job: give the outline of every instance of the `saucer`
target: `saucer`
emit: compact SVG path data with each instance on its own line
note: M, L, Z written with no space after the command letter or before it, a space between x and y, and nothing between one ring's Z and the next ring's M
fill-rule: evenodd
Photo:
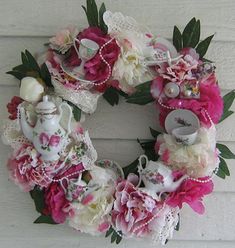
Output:
M165 128L167 132L167 133L171 134L173 129L175 129L181 127L194 127L195 129L199 129L200 127L200 122L197 116L192 111L184 109L180 109L172 111L168 114L165 120Z
M66 66L65 66L63 62L61 64L61 68L64 72L65 73L72 78L79 81L87 84L91 83L92 84L96 82L96 80L91 80L93 81L87 80L84 78L84 75L77 73L79 72L74 72L73 70L74 68Z

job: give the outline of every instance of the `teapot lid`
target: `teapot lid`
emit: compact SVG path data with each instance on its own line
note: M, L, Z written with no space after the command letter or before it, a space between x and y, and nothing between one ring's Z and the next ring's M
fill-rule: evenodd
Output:
M36 113L45 114L49 114L54 113L57 109L56 105L51 101L48 100L48 96L46 95L44 96L43 97L43 101L38 103L36 107Z

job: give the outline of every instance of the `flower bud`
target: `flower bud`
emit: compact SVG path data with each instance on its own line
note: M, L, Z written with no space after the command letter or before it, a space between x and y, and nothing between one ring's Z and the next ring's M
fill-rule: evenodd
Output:
M21 80L20 93L20 97L26 101L33 102L35 102L40 101L44 92L44 88L42 84L36 79L32 77L25 77Z

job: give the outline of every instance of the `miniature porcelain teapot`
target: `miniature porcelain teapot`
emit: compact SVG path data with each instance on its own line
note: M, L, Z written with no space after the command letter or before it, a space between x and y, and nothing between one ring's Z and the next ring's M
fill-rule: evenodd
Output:
M23 133L33 144L36 150L40 153L43 160L46 161L53 161L58 160L60 156L58 154L63 148L65 144L67 138L70 132L71 132L70 127L72 115L72 109L68 104L63 102L59 107L59 114L57 114L57 107L53 102L48 100L48 96L44 96L43 101L38 103L35 109L36 110L37 118L36 125L33 127L28 124L26 114L24 108L20 108L20 112L21 116L20 120L21 128ZM66 107L69 112L69 118L67 126L67 132L61 127L60 122L62 115L63 111L62 110L62 106Z
M149 161L146 155L140 155L139 160L138 170L140 177L139 182L139 186L142 180L145 186L144 192L149 193L149 194L153 196L153 195L157 197L157 194L160 193L160 195L165 192L172 192L176 190L180 185L188 176L186 175L182 176L179 180L175 181L174 180L171 170L161 162L159 161L155 162L153 161ZM143 158L146 162L146 166L144 169L142 165Z

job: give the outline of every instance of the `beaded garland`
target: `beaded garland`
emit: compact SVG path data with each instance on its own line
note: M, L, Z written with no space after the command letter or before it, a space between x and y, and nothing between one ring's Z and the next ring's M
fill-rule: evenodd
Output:
M89 0L84 8L90 27L80 31L71 26L60 31L50 39L45 53L33 57L27 50L21 54L22 64L7 72L21 81L20 97L14 96L8 105L9 119L5 121L2 133L3 142L12 147L13 151L7 165L11 179L25 192L29 192L40 215L34 223L58 224L66 222L73 228L81 232L97 235L111 236L111 242L120 243L123 238L150 238L164 244L172 237L174 230L179 230L179 217L183 204L187 204L198 214L204 214L203 197L213 192L213 176L224 178L230 175L225 159L234 159L235 155L223 144L216 143L216 132L215 125L231 115L230 108L235 97L234 89L222 98L216 77L214 64L204 57L214 35L200 41L200 21L193 17L182 32L175 25L173 33L173 44L167 40L151 33L148 28L138 24L133 18L108 11L103 3L98 10L95 0ZM151 128L152 140L137 140L145 153L128 165L124 167L111 160L97 160L97 154L88 134L82 126L86 115L95 112L98 100L102 95L112 106L118 103L119 97L124 97L127 103L143 105L153 103L159 108L159 121L165 131L161 133Z

